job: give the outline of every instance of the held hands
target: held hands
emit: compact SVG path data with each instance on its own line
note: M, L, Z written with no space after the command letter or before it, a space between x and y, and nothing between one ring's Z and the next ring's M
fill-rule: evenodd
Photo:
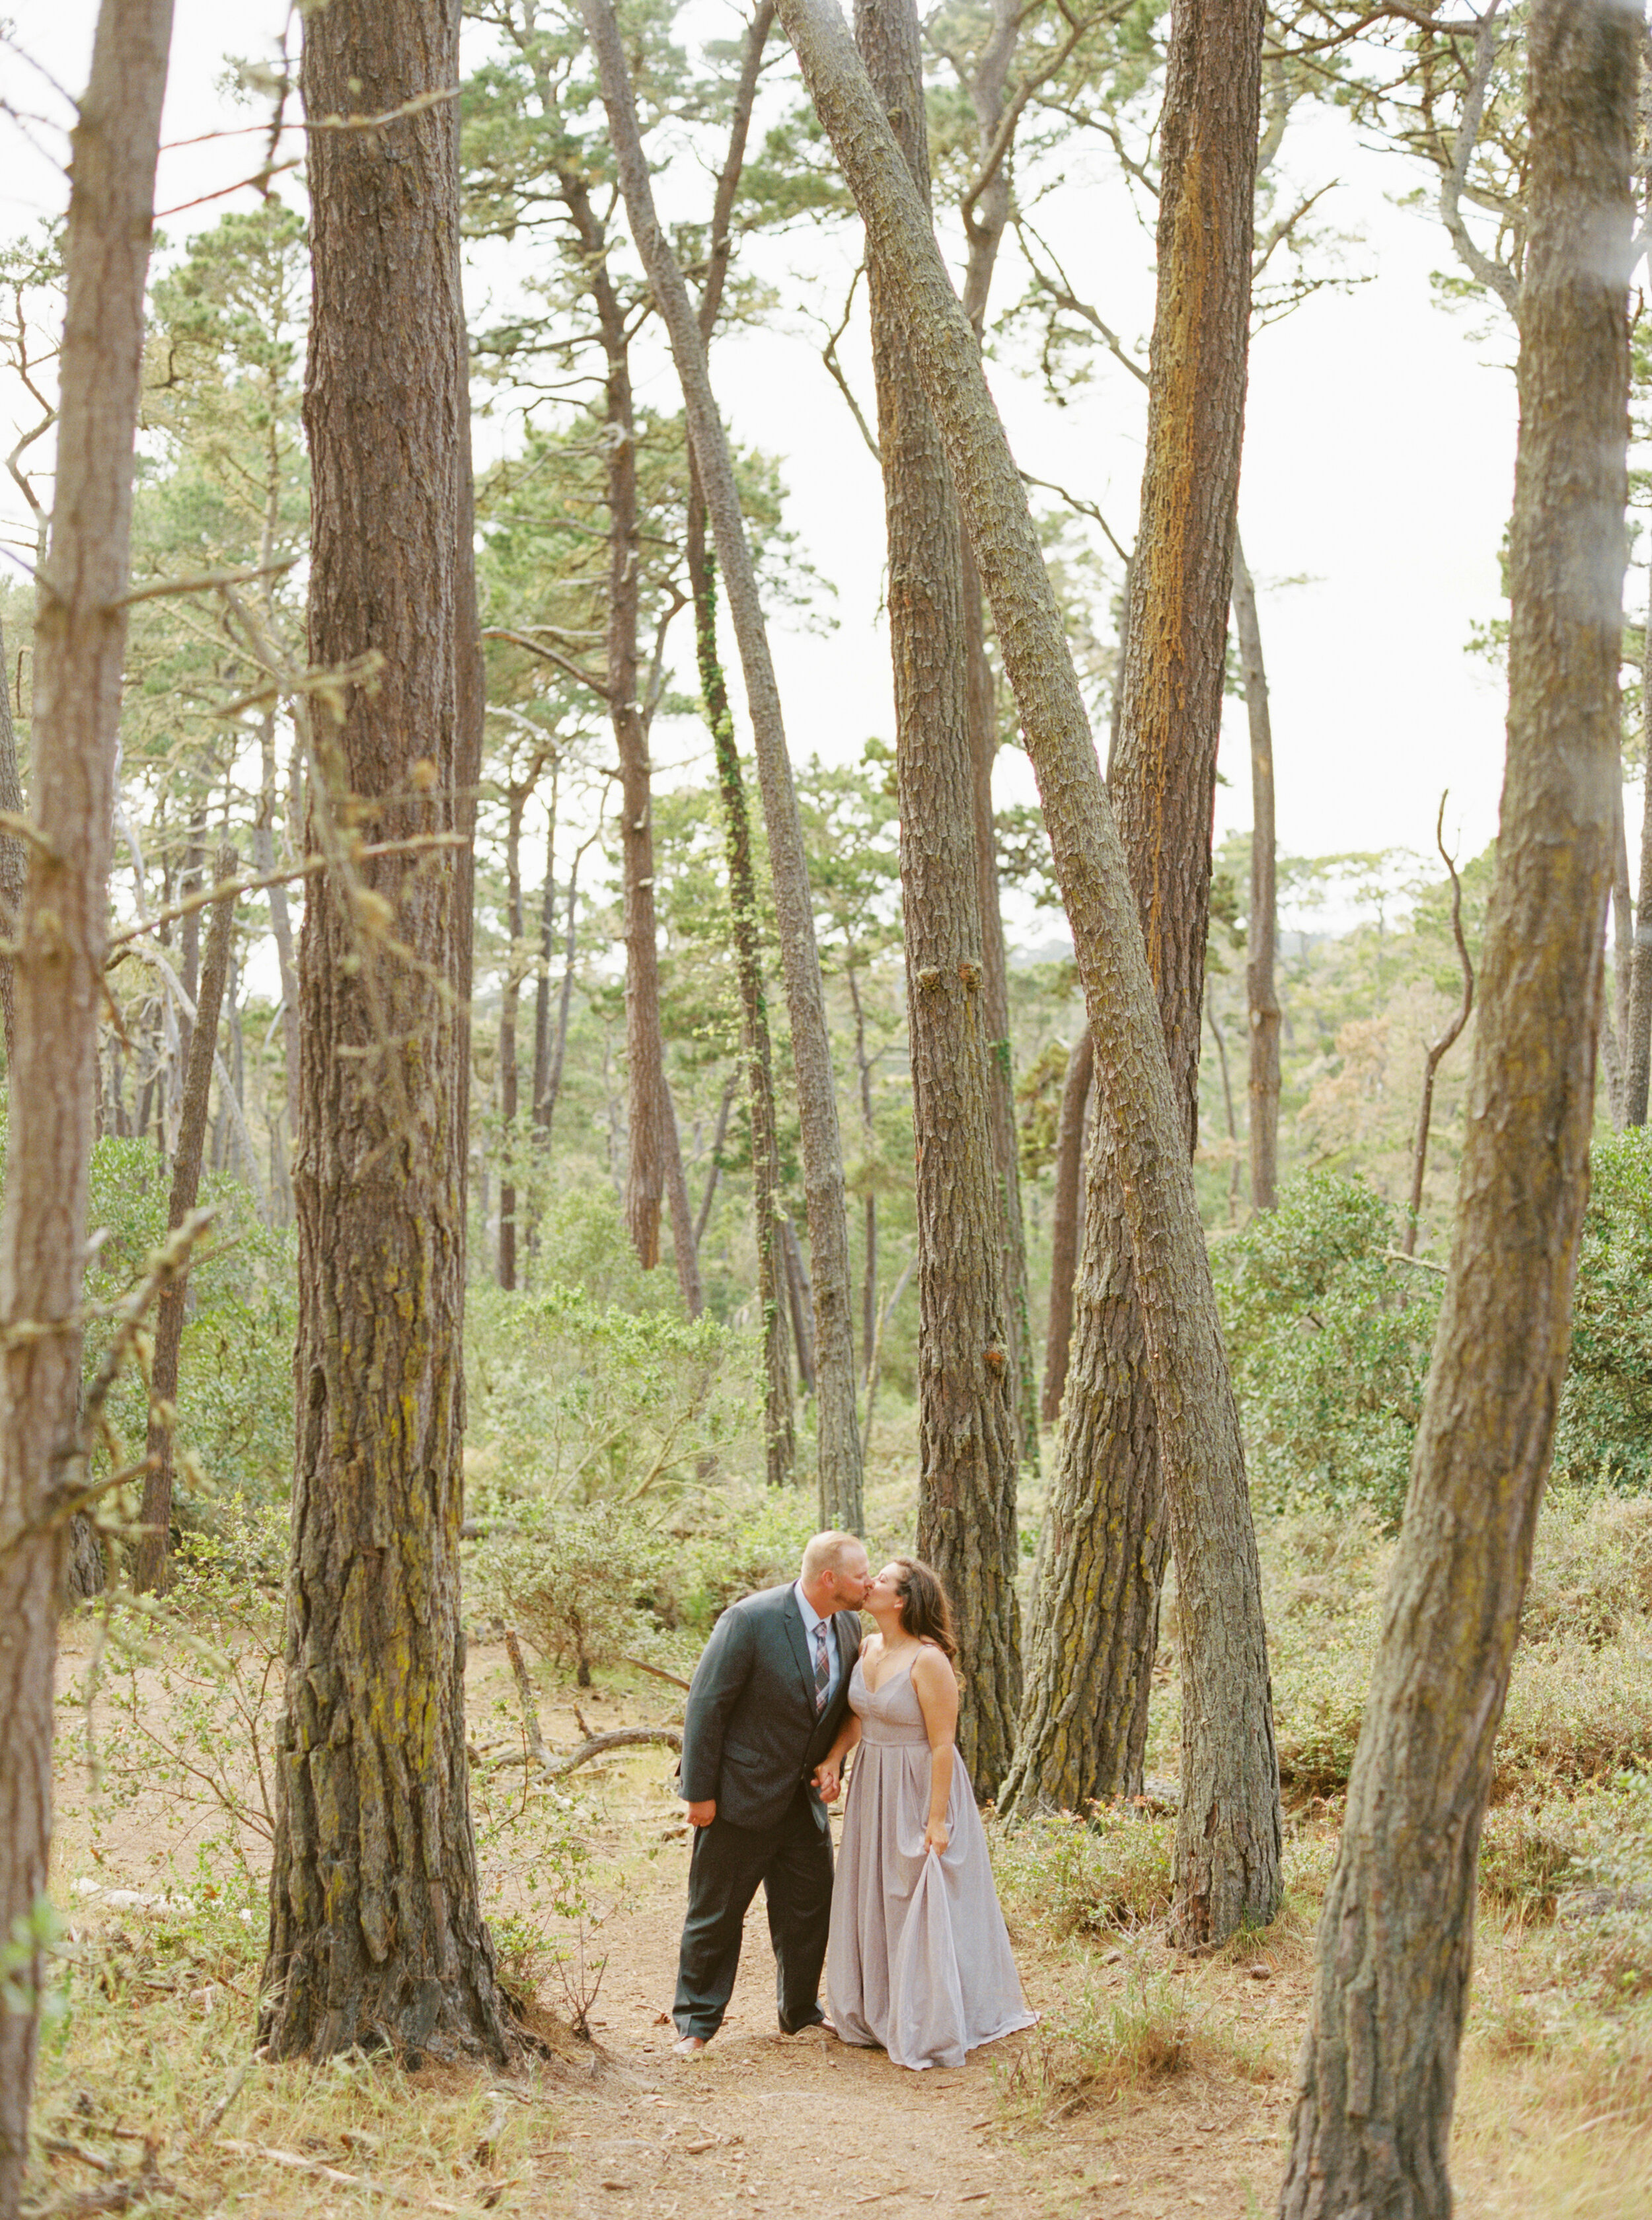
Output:
M944 1855L949 1846L950 1836L948 1828L944 1819L931 1818L926 1824L924 1840L925 1854L933 1851Z
M841 1761L828 1759L819 1764L811 1778L812 1784L825 1802L830 1804L836 1800L841 1791Z

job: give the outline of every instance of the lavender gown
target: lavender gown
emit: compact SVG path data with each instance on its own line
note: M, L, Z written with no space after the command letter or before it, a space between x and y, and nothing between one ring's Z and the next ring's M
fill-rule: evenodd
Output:
M848 1699L863 1729L848 1792L833 1890L826 1974L829 2008L840 2037L850 2044L883 2047L895 2063L911 2068L963 2066L967 2051L1032 2024L994 1890L985 1836L962 1756L955 1753L945 1853L926 1855L922 1845L931 1797L931 1754L909 1664L871 1691L857 1661Z

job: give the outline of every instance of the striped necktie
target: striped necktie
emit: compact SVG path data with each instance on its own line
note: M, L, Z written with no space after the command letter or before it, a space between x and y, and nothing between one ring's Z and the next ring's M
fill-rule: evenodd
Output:
M818 1715L825 1708L830 1680L830 1667L826 1643L826 1626L824 1621L817 1621L814 1631L815 1647L814 1670L815 1706Z

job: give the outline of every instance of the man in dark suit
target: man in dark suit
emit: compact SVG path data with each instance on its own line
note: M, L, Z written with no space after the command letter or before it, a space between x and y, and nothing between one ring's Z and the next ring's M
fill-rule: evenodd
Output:
M702 2051L720 2024L734 1986L745 1911L762 1882L776 1963L779 2024L786 2034L824 2020L817 1996L828 1936L833 1868L827 1815L812 1777L842 1723L860 1637L858 1609L871 1582L865 1547L851 1534L828 1531L809 1541L798 1581L744 1598L720 1618L695 1674L687 1704L679 1778L695 1837L674 2014L679 2055Z

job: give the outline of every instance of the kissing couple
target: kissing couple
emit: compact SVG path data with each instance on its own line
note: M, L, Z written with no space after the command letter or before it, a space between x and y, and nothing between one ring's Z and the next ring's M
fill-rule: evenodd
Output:
M895 1558L873 1579L863 1543L848 1532L824 1531L807 1543L797 1581L746 1597L723 1612L701 1657L687 1701L678 1786L695 1832L674 2012L679 2056L702 2052L720 2025L734 1986L745 1913L760 1882L765 1892L782 2032L821 2025L850 2044L883 2048L895 2063L911 2068L962 2066L968 2051L1032 2024L994 1890L984 1832L955 1735L960 1699L950 1603L935 1573L913 1558ZM835 1877L828 1815L852 1755ZM824 1962L830 2018L819 2001ZM861 1610L878 1629L863 1642Z

